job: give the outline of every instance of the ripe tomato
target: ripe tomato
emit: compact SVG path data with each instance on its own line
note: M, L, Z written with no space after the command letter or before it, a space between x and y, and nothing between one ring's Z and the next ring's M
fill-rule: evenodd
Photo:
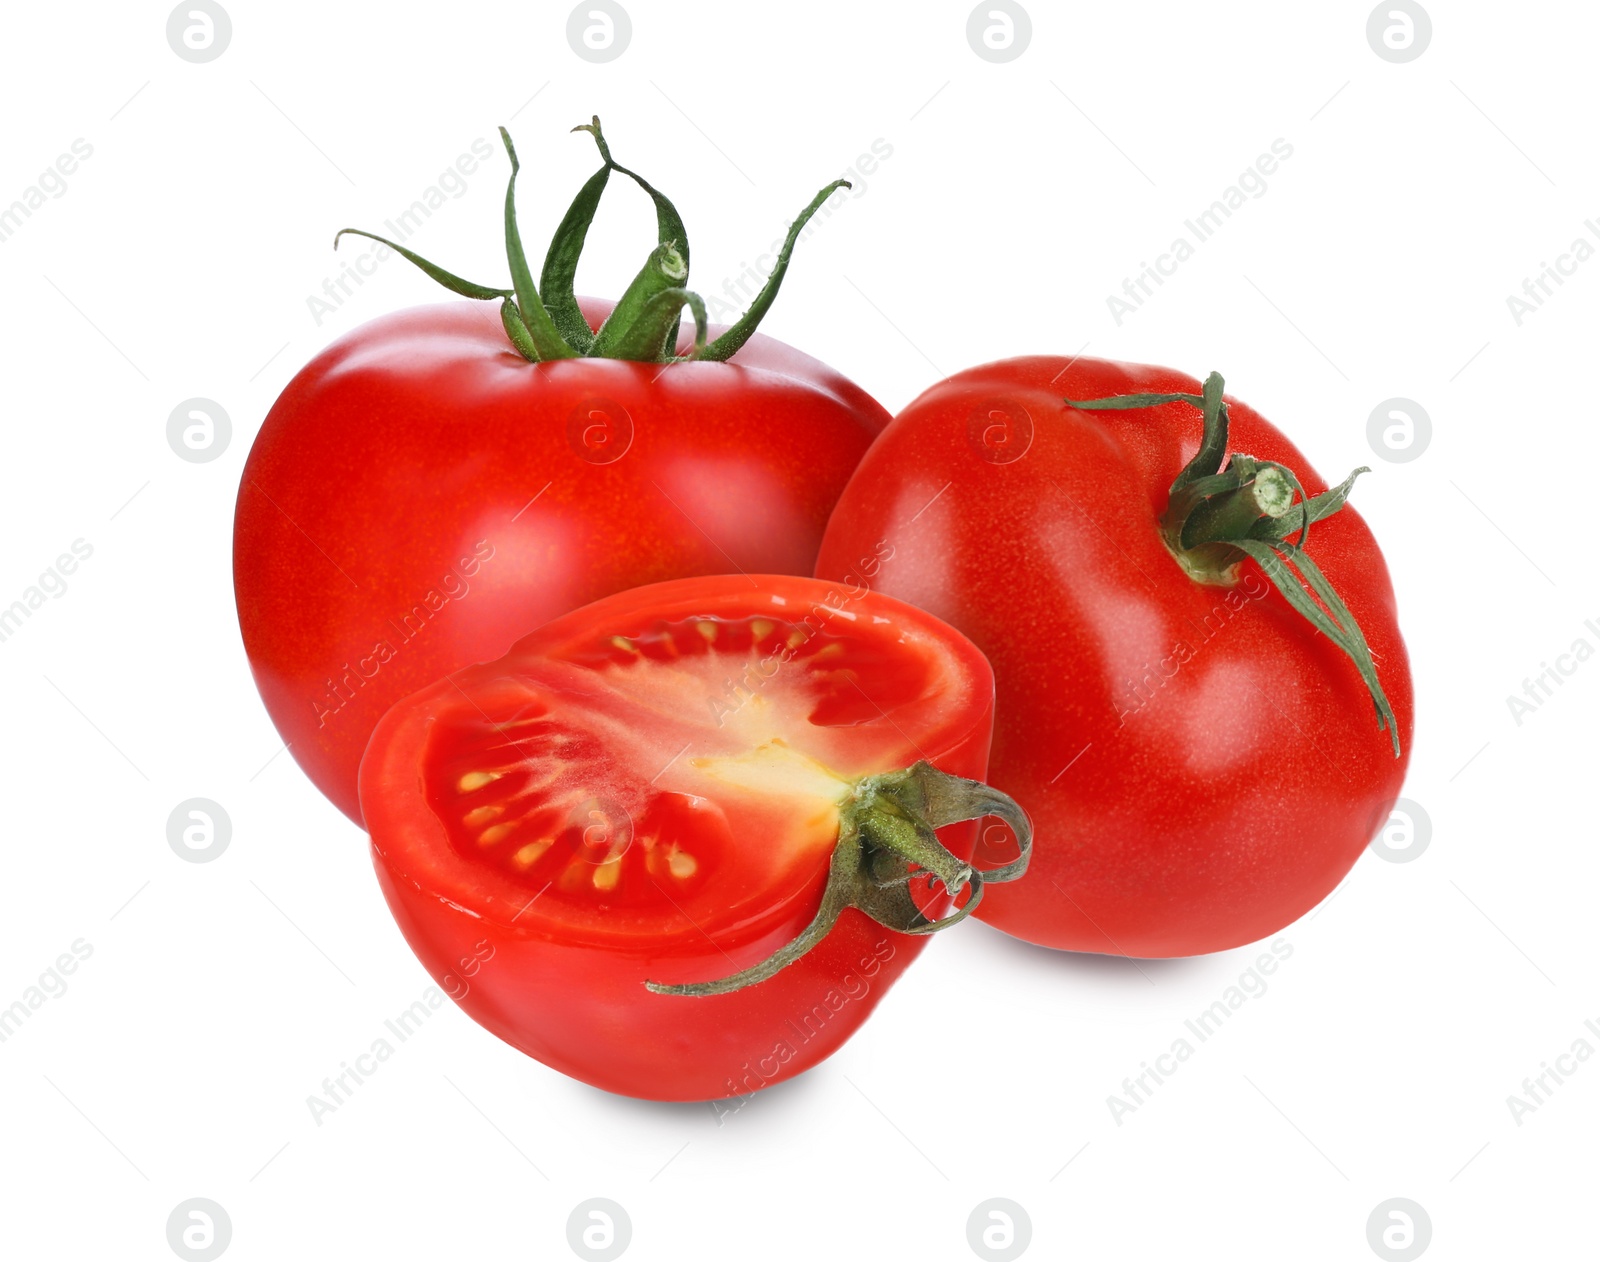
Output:
M359 823L356 771L373 726L393 702L456 669L497 656L529 628L601 596L665 578L732 571L809 573L828 513L858 459L889 417L868 395L819 362L755 331L777 293L806 221L844 182L830 184L796 217L767 281L743 316L708 342L702 300L688 289L689 247L681 217L666 196L613 159L596 120L586 126L603 158L555 231L536 290L514 212L517 154L502 128L511 168L503 218L511 289L466 282L391 241L373 237L458 295L500 301L500 311L462 304L418 308L378 319L341 338L296 375L268 414L245 466L236 509L234 551L236 599L246 651L266 706L296 760L327 797ZM590 223L613 170L632 178L655 202L660 240L617 304L578 300L572 284ZM678 317L685 304L695 313L695 333L678 336Z
M259 690L289 750L322 792L357 822L356 770L375 722L395 701L455 669L498 656L531 627L612 592L672 577L742 571L809 573L829 511L853 468L888 416L868 395L815 360L757 333L730 363L655 364L588 358L529 364L511 349L493 307L458 302L403 311L362 326L330 346L295 377L269 413L244 468L235 519L234 568L241 632ZM607 305L584 304L595 324Z
M703 1100L745 1094L811 1067L843 1044L922 947L922 933L963 915L928 921L949 899L930 890L927 872L938 871L950 892L968 880L974 825L939 826L998 810L1027 831L1014 805L967 779L983 776L992 723L992 675L972 644L921 611L855 586L784 576L685 579L620 593L559 618L518 642L504 659L462 670L403 700L380 721L360 769L361 800L381 887L406 938L425 967L473 1018L507 1042L566 1074L614 1092L663 1100ZM886 831L920 815L926 826L905 849ZM950 776L914 767L921 796L895 774L923 758ZM748 968L764 977L735 990L718 981ZM851 907L837 901L849 885L860 899ZM898 912L881 897L897 889Z
M1221 950L1269 936L1326 897L1359 856L1399 792L1410 747L1413 696L1388 573L1372 534L1353 510L1336 511L1349 484L1317 505L1306 550L1296 557L1291 537L1304 517L1284 468L1299 471L1306 496L1325 490L1290 441L1246 405L1222 401L1220 377L1208 382L1206 480L1172 492L1202 445L1201 385L1170 369L1038 356L977 367L945 380L912 402L873 446L834 511L818 561L818 577L840 576L873 546L893 553L871 580L872 588L918 605L966 633L988 655L997 677L997 723L990 779L1029 811L1039 835L1029 878L994 892L977 915L1006 932L1054 948L1139 956L1176 956ZM1310 599L1276 557L1293 559L1324 606L1323 577L1366 637L1333 627L1348 648L1319 632L1284 594ZM1235 497L1202 498L1254 468L1269 469L1248 492L1272 490L1246 517L1250 533L1217 525L1241 508ZM1122 410L1088 410L1064 402L1146 392L1197 396ZM1169 498L1201 542L1170 544ZM1218 474L1230 413L1232 451L1251 453ZM1239 537L1238 546L1203 541Z

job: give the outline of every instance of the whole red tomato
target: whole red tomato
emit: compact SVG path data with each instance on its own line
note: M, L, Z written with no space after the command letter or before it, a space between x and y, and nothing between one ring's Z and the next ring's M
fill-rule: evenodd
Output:
M602 141L605 164L580 194L556 234L536 293L522 251L508 189L507 238L514 288L473 285L410 256L457 293L501 301L421 307L380 318L342 337L296 375L267 416L244 468L236 510L233 570L242 635L259 690L293 756L323 792L358 823L357 766L375 723L396 700L463 666L496 657L530 627L612 592L672 577L733 571L809 573L829 511L857 461L889 417L868 395L825 365L752 330L771 301L788 261L788 247L750 313L729 330L706 329L701 301L686 289L688 248L675 209L653 188L663 240L616 306L574 299L570 285L589 220L614 164ZM674 331L684 303L696 313L696 338ZM795 223L789 245L828 192L830 185Z
M1330 494L1285 436L1246 405L1223 398L1219 376L1203 385L1172 370L1083 359L1028 357L973 368L941 382L907 406L873 446L834 511L817 565L819 577L839 577L875 551L885 560L870 581L874 589L918 605L966 633L987 655L997 675L997 721L990 780L1028 810L1038 834L1029 877L992 893L977 915L1010 934L1054 948L1138 956L1174 956L1216 951L1260 939L1299 917L1335 888L1381 823L1401 786L1410 747L1413 693L1387 568L1368 527L1344 502L1349 482ZM1131 395L1109 409L1068 404ZM1312 527L1299 549L1308 495Z
M935 929L963 918L991 880L1020 872L972 873L973 818L995 811L1027 833L1016 805L973 781L983 776L993 714L989 666L970 642L923 612L857 586L784 576L687 578L618 594L556 619L517 643L503 660L464 669L401 701L379 722L360 770L360 793L380 883L404 935L426 968L478 1023L557 1070L613 1092L662 1100L706 1100L746 1094L805 1070L836 1050L865 1019ZM949 903L970 881L973 891L961 910L933 920Z

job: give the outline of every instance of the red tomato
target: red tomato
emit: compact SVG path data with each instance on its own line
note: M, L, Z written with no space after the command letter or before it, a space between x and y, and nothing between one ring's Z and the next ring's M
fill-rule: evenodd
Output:
M650 363L588 357L530 363L515 352L492 305L456 302L387 315L347 334L306 366L285 389L263 424L244 469L235 520L235 588L244 643L261 694L290 751L321 791L358 822L356 771L374 724L395 701L463 666L497 657L530 628L609 593L672 577L729 572L809 573L831 505L888 413L826 365L758 333L728 362ZM595 328L611 305L585 301L583 314Z
M953 776L982 777L993 718L989 665L967 640L922 612L864 589L800 578L732 576L681 580L618 594L559 618L518 642L503 660L465 669L402 701L379 722L360 770L361 798L381 887L406 938L425 967L473 1018L507 1042L560 1071L612 1092L663 1100L705 1100L744 1094L804 1071L841 1046L920 950L925 939L893 932L849 906L814 948L767 979L733 992L695 997L651 992L645 985L703 983L757 964L805 930L821 906L835 846L861 780L926 759ZM955 857L970 855L976 829L961 823L938 832Z
M1027 357L979 367L949 378L914 400L872 447L834 511L816 570L825 579L858 570L862 555L885 556L872 588L918 605L966 633L989 657L997 678L997 723L990 779L1028 810L1038 834L1029 877L990 894L977 915L1010 934L1055 948L1137 956L1177 956L1222 950L1262 938L1304 914L1335 887L1381 824L1402 783L1410 746L1413 707L1408 665L1385 561L1365 523L1348 507L1314 523L1306 550L1362 628L1394 716L1393 745L1353 659L1303 619L1250 559L1238 565L1231 588L1192 580L1162 536L1171 485L1201 444L1201 412L1186 402L1115 411L1078 411L1063 402L1145 392L1200 394L1199 383L1171 370L1082 359ZM1308 496L1325 488L1287 438L1251 409L1230 399L1232 450L1297 470Z

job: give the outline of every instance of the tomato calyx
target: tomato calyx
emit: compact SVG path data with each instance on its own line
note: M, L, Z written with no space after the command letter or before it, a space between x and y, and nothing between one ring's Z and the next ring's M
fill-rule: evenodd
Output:
M512 346L530 363L587 356L666 364L696 360L726 362L748 341L775 300L800 233L822 204L841 188L853 187L848 180L836 180L822 188L792 223L770 274L744 315L708 344L706 308L700 295L687 288L690 254L686 230L672 202L635 172L614 162L597 117L571 130L592 135L604 164L580 189L555 232L536 286L523 248L515 208L515 186L520 164L508 131L499 129L512 168L505 199L504 227L511 288L494 287L465 280L388 239L360 229L345 228L335 235L334 247L345 234L368 238L392 249L453 293L476 300L500 300L502 325ZM579 307L574 286L577 265L597 208L613 170L627 176L652 198L657 213L658 243L599 331L591 330ZM685 356L676 353L683 308L688 307L697 327L693 349Z
M793 940L756 965L714 981L673 985L645 982L653 993L697 997L729 993L764 981L802 957L825 938L845 909L853 906L890 930L910 935L926 935L948 928L969 916L978 907L985 884L1015 880L1025 874L1031 853L1032 829L1027 816L1011 797L985 784L940 772L924 759L905 770L864 777L840 808L840 827L820 907L811 922ZM980 871L954 855L936 838L936 828L993 815L1008 823L1019 844L1019 857L1002 867ZM953 901L970 885L967 902L942 917L930 918L918 905L911 886L920 878L941 884Z
M1334 514L1345 505L1357 477L1371 469L1357 467L1341 485L1309 498L1294 471L1281 464L1238 453L1227 456L1229 420L1222 375L1213 371L1203 382L1202 393L1139 393L1092 400L1063 400L1077 410L1134 410L1183 401L1201 410L1204 426L1200 448L1170 486L1168 505L1160 520L1161 536L1177 562L1196 583L1229 587L1237 581L1239 564L1253 559L1294 610L1350 657L1371 695L1380 731L1389 730L1395 757L1401 754L1395 715L1380 684L1370 649L1358 623L1306 549L1312 523Z

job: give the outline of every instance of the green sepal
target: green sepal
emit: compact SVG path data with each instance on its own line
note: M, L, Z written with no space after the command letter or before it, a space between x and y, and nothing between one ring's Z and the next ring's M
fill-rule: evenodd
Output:
M700 358L724 363L743 346L754 333L775 299L787 269L792 251L800 233L819 208L837 189L853 187L849 181L840 179L826 186L817 194L792 224L771 273L748 310L731 326L705 349Z
M514 303L509 296L502 300L500 311L503 328L516 350L528 361L537 362L539 358L537 349Z
M346 228L335 236L335 249L344 234L360 235L393 250L452 292L476 300L500 299L502 324L517 353L534 362L588 355L614 355L666 363L687 359L728 360L747 342L774 301L800 233L830 195L851 183L839 179L821 190L791 226L773 270L751 306L727 331L707 346L704 303L686 288L690 253L686 228L673 202L635 171L615 163L597 118L573 130L591 133L604 164L581 187L552 237L536 288L516 221L515 190L521 163L506 128L499 129L511 165L504 205L504 236L512 287L502 288L471 282L436 265L395 242L363 230ZM651 198L657 214L658 248L673 248L682 266L673 275L649 276L647 285L630 287L599 332L592 331L575 296L576 271L590 229L613 170L629 177ZM694 348L689 356L676 355L683 306L688 306L697 321ZM670 311L670 321L653 350L654 324Z
M378 242L390 248L423 271L430 277L451 291L465 297L483 300L509 296L512 291L477 284L454 275L398 244L380 236L359 229L347 228L336 233L334 244L336 251L342 235L355 235Z
M1373 703L1380 730L1389 730L1395 757L1401 755L1396 719L1379 682L1369 646L1356 620L1311 557L1295 544L1244 539L1233 541L1232 545L1252 558L1292 607L1350 658L1367 687ZM1296 572L1305 577L1313 592L1307 592Z
M578 353L563 340L550 315L545 309L534 285L518 229L515 207L515 185L520 166L513 143L506 129L501 126L500 133L512 167L506 194L504 211L506 247L518 310L539 359L546 360L575 357Z
M628 177L651 198L656 212L658 229L658 244L674 243L683 260L685 271L685 284L690 260L690 250L687 230L677 209L669 199L635 171L614 162L603 134L598 116L593 116L590 124L576 126L573 131L585 131L591 133L607 167ZM679 325L674 321L667 344L669 355L676 345Z
M1295 611L1336 644L1352 661L1371 695L1380 730L1388 729L1396 758L1400 755L1398 729L1364 634L1340 596L1306 550L1312 523L1333 515L1344 506L1358 475L1371 470L1359 467L1339 486L1309 498L1294 471L1279 463L1236 454L1222 467L1229 434L1229 417L1220 373L1208 374L1201 396L1183 392L1130 394L1097 400L1063 400L1067 406L1086 411L1131 410L1183 401L1202 410L1203 430L1201 446L1173 481L1161 523L1162 536L1177 562L1196 582L1227 585L1236 581L1237 566L1246 556L1254 560ZM1284 507L1281 478L1297 500ZM1270 474L1269 495L1262 495L1263 474Z
M1090 400L1063 399L1064 405L1078 410L1091 411L1107 411L1138 410L1181 401L1202 409L1205 401L1202 395L1187 393L1137 393Z
M596 337L581 310L575 294L576 269L586 241L586 236L608 182L612 167L609 161L585 182L554 233L542 267L539 289L544 305L561 337L580 354L588 353Z
M1228 440L1229 418L1223 398L1223 379L1219 373L1211 372L1203 383L1201 405L1203 421L1202 443L1196 454L1180 473L1174 484L1174 489L1215 473L1221 470Z

